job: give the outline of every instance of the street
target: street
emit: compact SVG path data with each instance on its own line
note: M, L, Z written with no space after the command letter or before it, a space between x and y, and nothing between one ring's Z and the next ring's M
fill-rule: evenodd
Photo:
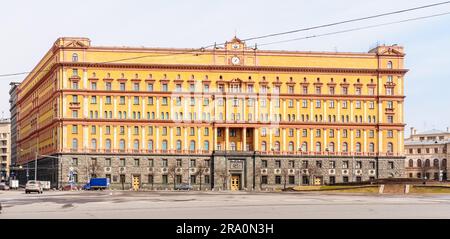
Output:
M220 219L237 218L255 219L260 218L344 218L348 219L355 218L450 218L450 195L380 195L317 193L279 192L176 192L166 191L144 192L118 191L47 191L42 194L26 194L22 191L0 191L0 201L3 207L0 219L9 218L64 218L68 219L79 218L160 218L177 219L216 218Z

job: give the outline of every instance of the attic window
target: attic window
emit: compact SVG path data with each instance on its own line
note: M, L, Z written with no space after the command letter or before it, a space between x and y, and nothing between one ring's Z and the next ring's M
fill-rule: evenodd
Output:
M388 61L387 66L388 69L392 69L393 68L392 61Z
M78 62L78 54L77 53L73 53L72 58L72 62Z

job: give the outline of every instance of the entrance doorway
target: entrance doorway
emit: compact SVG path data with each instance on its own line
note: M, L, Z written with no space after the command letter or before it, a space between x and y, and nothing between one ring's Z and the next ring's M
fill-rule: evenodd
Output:
M231 178L231 189L232 191L236 191L240 190L240 175L232 175Z
M140 176L138 175L133 175L133 185L132 183L133 190L137 191L140 187Z
M322 177L315 177L314 180L314 185L322 185Z

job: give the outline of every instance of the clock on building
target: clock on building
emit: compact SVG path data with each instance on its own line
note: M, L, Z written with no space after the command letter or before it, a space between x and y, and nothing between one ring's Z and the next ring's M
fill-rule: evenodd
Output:
M235 56L231 58L231 63L234 65L236 65L240 63L240 58L236 56Z

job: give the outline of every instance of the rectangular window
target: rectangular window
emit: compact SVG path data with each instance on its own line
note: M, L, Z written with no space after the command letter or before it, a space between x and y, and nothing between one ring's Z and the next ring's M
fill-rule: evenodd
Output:
M290 175L288 181L289 184L295 184L295 176Z
M111 167L112 163L111 165L111 158L106 158L105 161L105 166L110 167Z
M125 96L120 96L119 100L119 104L121 105L125 105Z
M134 165L135 167L139 167L140 163L140 160L137 158L135 158L134 161Z
M97 90L97 83L95 82L91 82L91 89L93 90Z
M167 92L168 90L168 84L162 84L162 90L163 92Z
M281 160L276 160L275 163L275 167L277 168L281 168Z
M268 161L267 160L263 160L261 161L262 165L262 168L267 168L268 164Z
M168 184L168 175L162 175L162 184Z
M72 166L78 166L78 158L72 158Z
M153 159L148 159L148 165L149 167L153 167L154 166L154 162Z
M107 105L111 105L112 100L111 102L111 96L106 96L105 99L105 104Z
M147 91L152 92L153 90L153 84L149 83L147 85Z
M72 125L72 134L77 134L78 133L78 129L77 125Z
M308 108L308 105L307 100L302 100L302 108Z
M362 162L360 161L356 161L356 167L357 169L361 169L362 167Z
M281 176L277 176L279 175L275 176L275 184L281 184Z
M139 90L140 86L139 83L134 83L133 86L133 90L135 91L139 91L140 89Z
M106 82L105 85L105 89L109 91L112 90L112 86L111 82Z
M168 167L168 160L167 159L163 159L162 162L162 167Z
M268 184L268 180L267 176L262 176L261 179L261 184Z
M337 168L336 167L336 162L334 161L329 161L329 165L331 169Z
M125 167L126 166L126 162L125 158L121 158L120 161L120 165L121 167Z
M342 168L347 169L348 169L349 165L349 161L343 161L343 163Z
M126 86L125 83L120 83L120 89L121 91L125 91L126 90Z

